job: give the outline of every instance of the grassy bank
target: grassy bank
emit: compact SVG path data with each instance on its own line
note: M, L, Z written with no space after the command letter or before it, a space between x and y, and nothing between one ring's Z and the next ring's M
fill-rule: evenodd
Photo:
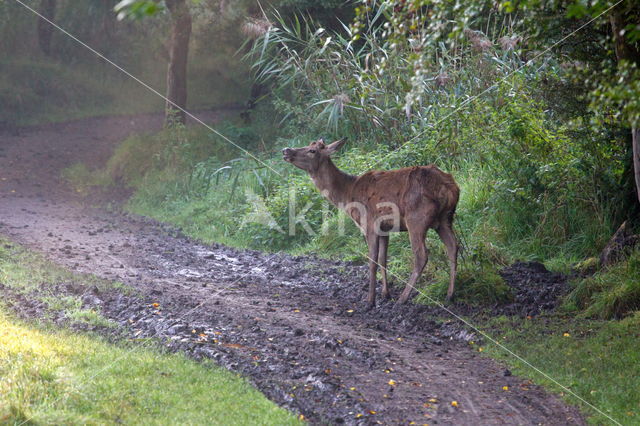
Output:
M169 354L130 343L111 344L96 334L83 334L52 328L45 318L24 322L13 317L4 300L0 308L0 424L100 424L104 423L149 424L202 424L206 423L227 424L295 424L295 416L276 406L240 377L208 362L197 363L179 354ZM115 285L125 291L122 284L112 283L88 276L71 274L5 239L0 238L0 284L10 291L42 303L50 314L63 316L70 325L90 325L96 327L114 327L96 310L83 310L80 299L68 296L60 298L55 292L56 286L61 284L100 289Z
M529 319L521 319L501 317L489 321L485 326L499 342L550 376L556 381L544 378L529 367L493 344L487 343L481 350L510 366L515 374L526 377L560 394L571 404L585 405L555 383L557 381L623 425L637 425L640 418L640 356L637 350L640 345L640 313L636 313L620 321L610 321L581 319L560 315L555 315ZM593 415L589 419L590 424L610 424L612 420L585 407Z
M171 355L130 345L117 345L106 343L100 337L80 335L65 331L53 330L16 321L3 310L0 314L0 422L4 424L94 424L110 423L143 424L206 424L295 424L295 417L269 401L240 377L209 363L197 363L179 355Z

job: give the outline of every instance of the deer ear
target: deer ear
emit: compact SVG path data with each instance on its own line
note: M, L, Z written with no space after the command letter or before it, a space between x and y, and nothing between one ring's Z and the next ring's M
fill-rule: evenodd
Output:
M330 155L338 151L346 142L346 138L344 138L333 142L326 147L328 154Z

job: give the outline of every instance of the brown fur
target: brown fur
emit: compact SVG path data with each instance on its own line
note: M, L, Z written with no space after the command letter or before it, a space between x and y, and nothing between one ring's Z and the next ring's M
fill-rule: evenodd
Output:
M343 145L345 141L337 141L327 146L321 140L313 142L307 147L295 149L287 148L283 150L284 159L308 172L318 188L334 205L345 210L363 232L369 248L369 265L370 275L368 301L369 306L374 306L377 266L382 267L383 297L389 297L386 269L389 232L408 231L414 255L414 269L406 286L397 303L406 303L426 263L428 254L424 242L428 229L435 229L446 247L450 263L450 281L447 296L449 300L453 294L456 274L458 245L452 227L454 215L459 196L459 189L452 176L438 169L435 165L419 166L387 171L372 171L359 176L351 176L339 170L329 157ZM397 206L399 224L390 216L395 208L390 205Z

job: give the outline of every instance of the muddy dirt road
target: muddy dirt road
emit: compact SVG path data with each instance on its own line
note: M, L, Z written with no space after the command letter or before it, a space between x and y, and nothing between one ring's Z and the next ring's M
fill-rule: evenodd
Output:
M181 235L179 231L145 218L89 207L69 192L59 178L61 169L80 160L94 166L105 162L116 143L131 132L158 129L161 125L161 116L140 116L91 119L24 129L20 136L0 135L0 233L46 255L50 259L73 270L123 282L139 290L136 296L120 294L115 291L82 295L86 305L99 307L106 316L120 323L131 334L138 337L157 337L165 346L186 351L196 357L207 357L246 376L274 401L300 413L313 423L382 424L476 424L584 424L579 412L543 390L505 372L505 368L471 350L463 338L466 332L459 325L435 320L444 316L434 309L412 305L393 311L391 303L383 303L370 312L362 312L366 271L361 265L203 245ZM60 286L58 292L74 292L73 286Z

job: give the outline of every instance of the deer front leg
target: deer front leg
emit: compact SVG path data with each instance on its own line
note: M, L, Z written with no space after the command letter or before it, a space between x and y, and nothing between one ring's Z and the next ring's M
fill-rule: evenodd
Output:
M369 252L369 289L367 301L369 309L375 306L376 281L376 276L378 264L378 256L379 246L378 237L373 231L367 232L367 241Z
M390 296L387 278L387 252L389 241L389 235L380 235L378 241L379 239L379 246L378 263L381 269L382 277L382 297L387 300Z

